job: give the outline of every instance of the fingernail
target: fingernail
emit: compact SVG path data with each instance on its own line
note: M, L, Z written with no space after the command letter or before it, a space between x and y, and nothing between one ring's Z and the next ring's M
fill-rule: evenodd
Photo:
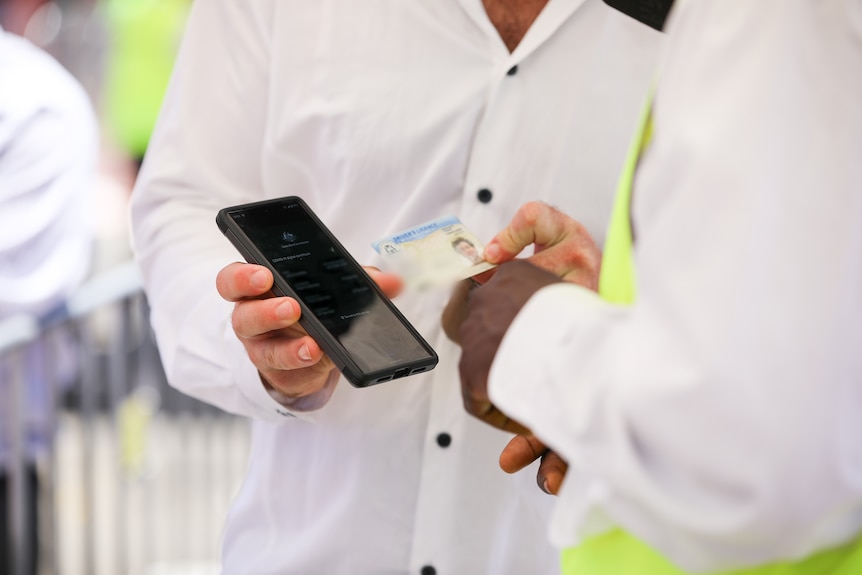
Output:
M485 247L484 252L484 259L489 262L494 263L499 259L500 255L500 250L499 246L495 243L491 243Z
M292 319L295 314L293 305L291 301L287 300L279 305L276 309L276 313L278 318L283 320Z
M268 275L266 271L261 269L254 272L249 280L254 288L262 289L268 286Z
M548 480L544 478L542 486L543 491L547 494L552 494L550 490Z
M298 351L298 355L302 360L307 362L313 360L309 349L308 344L303 344Z

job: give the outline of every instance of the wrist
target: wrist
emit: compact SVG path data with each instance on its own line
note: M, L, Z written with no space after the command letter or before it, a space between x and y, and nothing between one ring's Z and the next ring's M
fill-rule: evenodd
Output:
M272 399L289 410L302 412L318 410L328 403L340 378L340 372L334 368L329 373L323 386L318 390L308 394L298 395L289 395L281 391L271 384L263 374L258 371L259 378L264 388Z

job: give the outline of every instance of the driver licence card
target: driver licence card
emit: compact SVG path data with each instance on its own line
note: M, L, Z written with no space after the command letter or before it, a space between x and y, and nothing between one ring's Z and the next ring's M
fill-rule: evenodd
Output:
M462 280L491 269L497 266L483 260L484 245L474 234L467 230L457 217L447 216L414 227L394 235L382 239L372 244L391 271L400 275L404 280L406 285L414 289L421 289Z

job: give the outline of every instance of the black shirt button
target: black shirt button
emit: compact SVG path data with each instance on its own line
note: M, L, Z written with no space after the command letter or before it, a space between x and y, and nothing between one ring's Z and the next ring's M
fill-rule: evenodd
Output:
M427 565L422 567L420 571L420 575L436 575L436 570L433 566L429 565Z
M477 191L477 197L480 202L486 204L490 202L492 198L493 194L489 189L484 188Z
M517 75L518 67L517 65L513 65L507 72L508 77L509 76L514 76L516 73Z
M437 435L436 440L437 444L442 448L448 447L451 443L452 439L450 434L444 432Z

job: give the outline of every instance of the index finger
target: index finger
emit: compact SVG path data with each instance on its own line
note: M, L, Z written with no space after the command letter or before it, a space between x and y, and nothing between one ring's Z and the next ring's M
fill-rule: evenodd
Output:
M227 301L234 302L260 297L265 294L272 288L273 280L271 272L265 267L253 264L235 262L221 269L216 278L216 286L219 294Z
M534 244L541 247L557 243L564 239L571 219L560 211L543 202L533 201L523 205L516 213L508 226L494 237L486 246L484 254L486 260L492 263L500 263L513 259L525 248Z

